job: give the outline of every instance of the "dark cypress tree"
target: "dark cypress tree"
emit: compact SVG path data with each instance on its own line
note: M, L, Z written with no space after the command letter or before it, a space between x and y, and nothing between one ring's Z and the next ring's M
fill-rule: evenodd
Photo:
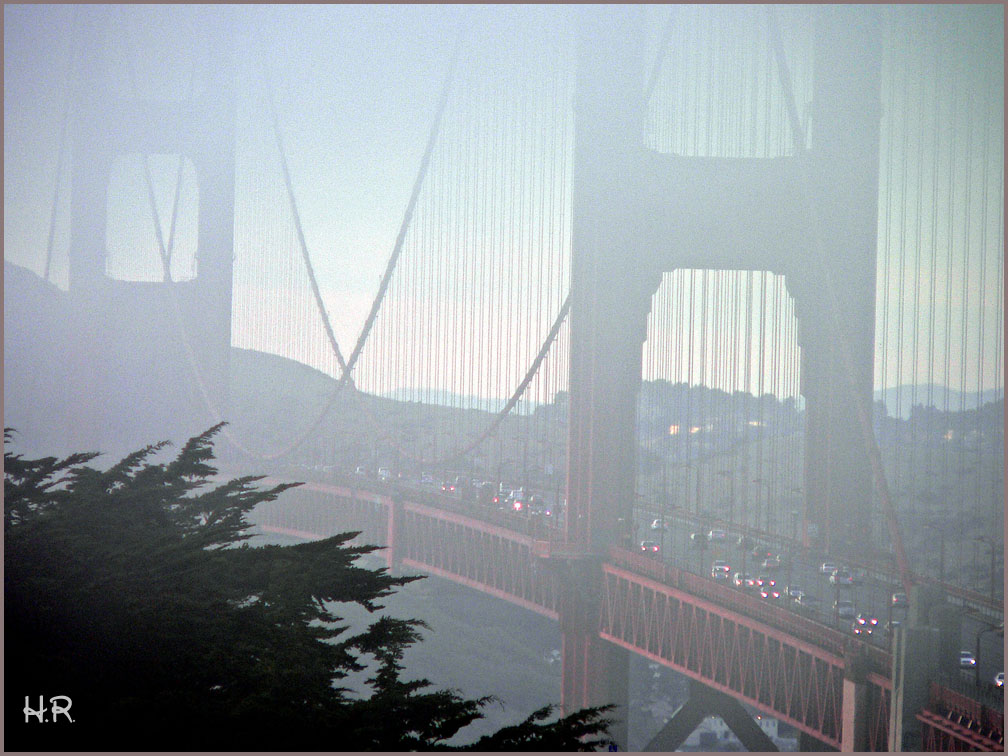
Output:
M148 446L102 472L88 465L96 454L28 460L5 449L5 750L427 750L437 748L480 715L489 698L465 699L453 690L434 690L427 680L403 681L400 662L405 648L419 640L423 622L381 616L355 635L334 611L341 602L355 602L377 613L383 598L415 579L359 567L354 561L376 547L349 545L356 532L293 546L250 546L246 514L259 503L273 501L294 483L259 489L260 477L244 477L213 485L213 439L220 425L190 440L167 464L151 461L167 444ZM479 750L591 750L607 743L608 708L587 709L551 722L549 707L474 744ZM374 668L364 698L340 685L348 674Z

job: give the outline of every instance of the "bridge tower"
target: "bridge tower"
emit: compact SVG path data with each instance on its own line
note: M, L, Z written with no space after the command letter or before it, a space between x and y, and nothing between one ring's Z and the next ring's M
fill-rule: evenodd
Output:
M571 347L567 538L597 558L630 538L635 485L636 407L648 313L663 272L683 268L768 270L785 276L799 323L802 392L806 400L806 447L805 492L808 517L831 542L864 538L871 513L870 459L856 419L861 411L870 416L873 383L875 268L880 100L879 18L875 10L842 6L820 7L815 42L816 74L810 145L793 156L769 159L688 157L658 154L645 148L641 10L632 8L592 8L581 13L575 124L571 298ZM586 636L561 618L564 645L564 708L625 701L625 679L614 671L626 665L618 650ZM594 597L601 593L583 586L572 594ZM830 308L830 295L836 298L837 314Z
M79 448L131 449L161 438L177 439L204 430L216 419L209 407L222 408L227 393L230 341L234 203L234 94L233 53L223 26L206 38L220 41L201 65L193 99L181 101L140 100L114 87L106 41L113 27L109 8L93 8L81 15L83 23L77 32L90 37L75 89L74 165L70 220L69 297L74 332L67 341L68 431ZM180 282L115 280L106 273L108 225L107 205L111 175L117 156L164 154L186 158L194 168L198 190L196 276ZM135 221L154 224L149 214Z

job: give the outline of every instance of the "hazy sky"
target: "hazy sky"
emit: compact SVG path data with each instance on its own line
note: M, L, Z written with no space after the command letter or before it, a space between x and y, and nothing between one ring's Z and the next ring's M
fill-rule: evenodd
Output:
M322 272L336 290L373 285L389 254L417 167L453 39L445 33L464 12L450 7L376 6L349 5L200 9L197 13L222 15L245 27L238 40L244 44L254 32L265 44L246 65L267 66L275 83L292 175L296 181L309 246ZM16 191L32 168L43 168L32 183L30 199L51 198L56 149L46 156L52 164L39 163L39 148L58 134L63 105L63 76L76 12L72 6L6 6L5 11L5 174L18 182L7 181L5 208L17 210L24 195ZM119 32L115 46L119 55L131 54L138 68L146 58L139 51L157 43L157 65L145 65L146 80L184 89L193 50L202 43L191 7L117 6L108 11ZM21 217L19 225L4 225L8 258L33 262L48 236L46 217ZM356 278L340 284L340 276L350 273ZM119 69L125 69L123 57L116 58ZM264 113L260 125L270 125ZM345 264L350 255L357 265Z
M572 63L559 43L581 9L543 6L282 5L278 6L108 6L105 39L86 38L84 45L106 44L121 91L181 97L187 90L193 62L222 26L234 31L244 103L238 110L238 179L255 184L256 176L241 173L255 147L275 151L258 72L269 71L306 239L343 351L349 352L396 238L458 30L464 31L463 75L497 82L500 91L524 87L540 61L561 69ZM890 282L879 289L880 346L877 379L889 385L923 379L936 359L924 343L911 342L910 323L927 323L930 308L937 312L936 339L943 345L946 314L950 333L966 332L967 387L1002 385L1003 379L991 363L1003 316L1003 291L995 282L1003 269L1003 232L996 208L1003 196L1003 47L1003 9L993 6L983 9L888 9L901 15L895 27L910 58L889 60L914 70L940 59L960 61L935 77L948 89L912 87L882 96L888 108L934 102L935 119L906 119L882 134L893 156L881 178L880 210L890 214L880 232L880 263ZM76 28L93 9L87 6L7 6L4 10L5 72L5 258L41 273L44 268L69 72L82 73L72 61ZM51 279L66 285L68 155L56 222ZM680 18L707 18L714 35L723 23L752 27L758 8L682 8ZM177 165L172 156L151 159L160 214L166 233ZM183 172L175 276L186 273L187 206L196 206L189 169ZM646 30L644 58L651 62L670 9L661 5L642 8ZM139 244L136 227L109 239L111 269L135 265L127 251ZM144 194L137 170L114 179L123 196ZM279 216L285 212L279 167L263 164L279 200L271 204ZM289 216L282 233L291 265L300 265ZM907 169L920 145L938 155L925 169ZM153 236L146 227L147 266L154 276L159 272ZM307 293L297 302L267 295L275 307L305 312ZM253 245L254 229L236 231L236 252ZM265 283L241 279L236 265L236 294ZM781 9L785 32L802 11ZM956 155L948 152L949 129L958 129ZM251 218L248 202L239 195L236 212ZM801 98L801 62L793 65ZM948 271L944 262L950 247L956 257ZM490 91L476 105L489 108ZM960 208L969 201L971 220ZM934 49L917 41L931 38Z

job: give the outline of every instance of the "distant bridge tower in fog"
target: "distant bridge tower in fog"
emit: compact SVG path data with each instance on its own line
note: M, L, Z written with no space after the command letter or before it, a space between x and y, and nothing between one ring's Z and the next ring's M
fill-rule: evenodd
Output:
M85 448L112 438L131 446L208 427L213 418L201 407L222 407L227 395L229 352L231 340L232 263L234 227L234 116L235 100L232 51L228 47L226 29L210 36L219 45L197 64L198 84L189 100L140 100L135 87L128 97L115 82L108 57L115 45L104 43L113 30L109 11L93 10L80 16L84 24L77 32L88 39L74 94L74 154L69 261L69 295L76 323L67 349L68 403L75 427L70 432ZM166 262L164 280L120 281L107 274L110 181L116 160L138 154L147 162L149 155L166 154L187 160L194 169L198 191L195 276L189 281L170 281ZM129 220L149 230L156 220L149 214ZM170 241L157 231L163 259L170 254Z

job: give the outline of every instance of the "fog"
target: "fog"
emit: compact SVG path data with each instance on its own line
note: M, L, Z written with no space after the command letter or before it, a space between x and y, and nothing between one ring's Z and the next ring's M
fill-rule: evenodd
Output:
M600 333L633 333L611 367L647 384L704 387L743 403L759 396L803 420L810 388L851 350L858 404L881 400L894 428L931 407L959 442L975 429L977 465L968 479L986 528L1004 487L990 478L1004 447L970 411L1003 399L1003 8L999 6L423 6L5 5L4 15L4 414L20 452L46 455L95 448L110 458L163 438L179 442L221 420L230 423L220 455L252 472L293 474L394 464L416 455L416 476L469 445L450 472L534 478L559 504L566 481L567 402L585 321ZM638 454L667 466L669 418L637 410ZM636 494L692 485L691 472L655 466L629 485ZM800 444L791 438L787 472L769 471L800 492ZM698 410L674 423L707 434L715 422ZM359 406L337 387L351 358ZM763 498L748 466L738 490ZM519 410L486 431L509 397ZM732 416L738 438L759 419ZM543 679L558 682L547 658ZM959 539L976 538L952 521Z
M457 40L460 65L420 201L457 214L441 221L446 268L499 247L493 283L474 293L466 274L442 274L445 291L487 311L470 324L454 322L412 335L445 355L465 353L485 382L464 386L465 393L505 398L538 348L569 284L572 159L576 139L574 121L578 33L589 50L634 33L626 70L596 65L578 97L614 91L640 121L628 127L640 146L673 156L776 159L795 153L790 119L763 7L684 6L635 8L501 6L108 7L12 6L5 11L5 260L39 273L62 289L70 287L72 207L91 208L98 251L73 253L118 281L158 281L164 273L161 246L170 245L172 280L192 279L197 270L198 224L210 213L225 213L217 224L226 237L231 207L209 207L189 148L179 158L166 131L142 160L138 138L171 111L167 103L135 114L150 124L119 121L113 101L200 102L185 128L218 133L235 162L217 160L221 174L234 177L232 235L211 243L232 248L230 340L236 346L282 354L338 377L340 369L310 291L302 257L308 255L339 347L351 352L397 238ZM1000 388L1001 311L999 197L1003 88L995 8L887 9L851 12L879 34L882 103L874 388L932 384L981 393ZM668 225L632 221L622 245L658 256L655 266L785 271L777 248L809 246L802 218L783 214L783 197L802 193L798 175L780 197L767 203L759 168L736 190L716 183L741 177L695 174L683 164L674 199L643 183L619 189L644 218L668 217ZM816 13L810 8L777 8L781 40L805 142L816 145L812 110ZM384 383L358 370L366 388L376 392L454 388L461 363L422 378L400 369ZM115 157L91 187L78 179L98 145L81 130L91 120ZM481 330L508 344L510 373L498 376L476 336ZM421 309L401 270L393 278L387 311ZM734 223L700 221L722 217L715 204L731 194L753 198ZM546 301L527 335L519 325L530 318L493 310L515 296L522 311L543 296ZM419 258L432 237L416 223L407 230L405 258ZM294 200L286 191L269 102L274 100ZM752 317L787 304L756 298ZM362 360L373 364L392 347L375 345ZM747 349L755 372L762 347L754 336ZM547 275L520 272L534 254ZM519 228L517 252L500 245ZM669 238L682 240L680 253L663 252ZM295 321L303 332L300 345L288 336ZM724 387L755 392L756 380ZM654 377L697 381L684 373ZM669 199L680 213L661 210Z

